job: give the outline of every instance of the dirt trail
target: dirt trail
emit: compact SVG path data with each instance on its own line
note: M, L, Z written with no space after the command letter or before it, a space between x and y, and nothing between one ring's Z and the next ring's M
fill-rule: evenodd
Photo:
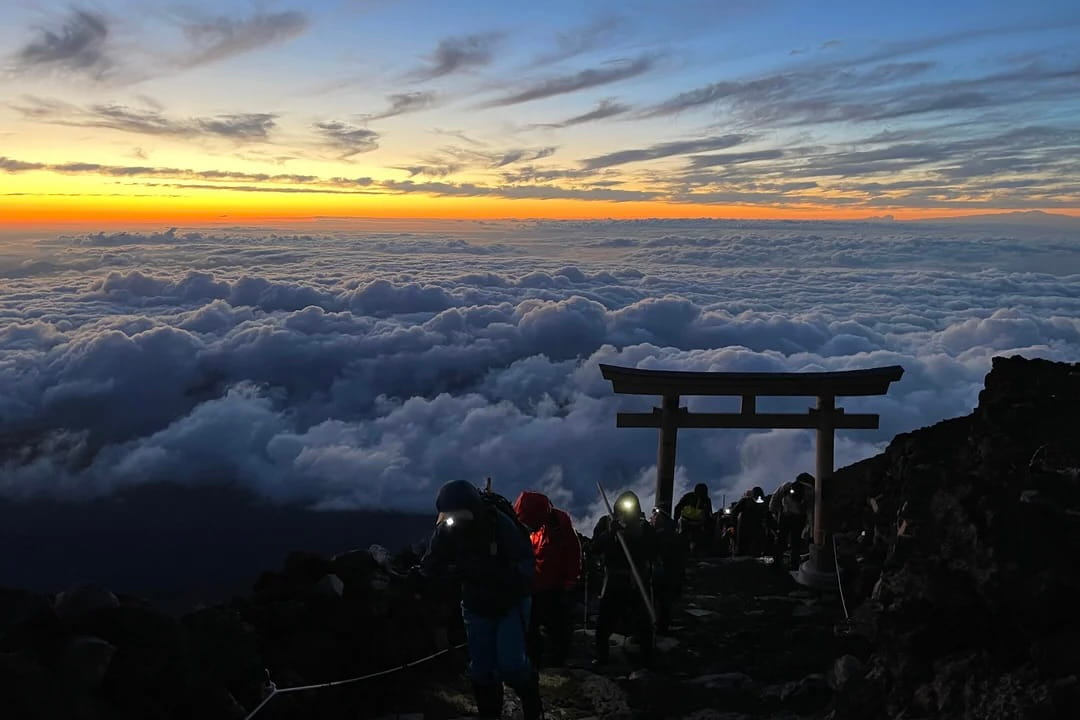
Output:
M611 720L627 718L657 719L736 720L748 718L824 717L833 696L825 677L836 658L848 653L863 654L866 650L847 634L840 602L834 595L809 591L797 585L786 571L749 559L712 559L689 564L684 594L674 613L672 630L657 637L657 660L652 670L639 670L635 642L615 634L610 663L597 672L590 668L593 631L578 627L568 668L542 671L541 686L548 720ZM469 717L474 710L469 687L463 674L452 682L434 687L410 714L403 712L402 717L423 718ZM521 718L512 693L508 693L503 717Z

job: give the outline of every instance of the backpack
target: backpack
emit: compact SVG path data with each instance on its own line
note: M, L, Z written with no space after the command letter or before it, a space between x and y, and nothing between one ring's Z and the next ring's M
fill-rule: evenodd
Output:
M525 539L531 545L531 539L532 531L519 520L511 502L503 496L492 491L485 490L481 490L480 494L485 503L489 506L509 517L515 526Z

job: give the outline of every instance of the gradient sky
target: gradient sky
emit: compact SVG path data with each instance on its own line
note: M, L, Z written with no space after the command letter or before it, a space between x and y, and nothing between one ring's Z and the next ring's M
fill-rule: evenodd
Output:
M895 3L708 0L546 2L378 0L161 2L116 0L81 3L6 0L0 10L0 221L12 225L154 221L202 222L305 217L864 217L890 214L899 218L1028 209L1080 214L1080 6L1074 0L1017 2L963 0Z

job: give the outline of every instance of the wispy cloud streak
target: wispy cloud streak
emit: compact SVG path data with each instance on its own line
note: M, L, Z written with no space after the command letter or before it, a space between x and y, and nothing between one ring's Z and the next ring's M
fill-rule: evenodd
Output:
M652 69L655 63L654 56L642 56L632 60L622 60L613 62L601 67L582 70L576 73L545 79L526 86L524 89L509 93L481 104L482 108L503 107L574 92L585 89L609 84L642 75Z
M303 33L309 25L309 18L304 14L295 10L275 13L259 13L247 18L219 17L192 21L183 24L182 30L193 46L187 56L181 59L180 64L189 67L210 63L267 46L285 42Z

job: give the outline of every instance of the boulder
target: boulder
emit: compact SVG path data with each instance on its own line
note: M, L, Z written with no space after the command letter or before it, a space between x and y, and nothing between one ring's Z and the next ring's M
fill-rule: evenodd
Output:
M348 581L361 581L381 566L370 551L363 549L355 549L337 555L331 560L332 571Z
M264 600L282 599L288 595L288 587L286 578L284 574L274 571L264 571L259 575L254 584L252 589L256 598Z
M236 701L246 706L252 706L260 700L265 679L265 664L260 652L260 639L254 627L243 619L238 611L217 607L204 609L186 616L181 620L187 635L192 661L205 679L204 685L220 689L223 701L229 704Z
M49 654L62 644L65 632L48 599L35 593L18 589L0 588L0 652L30 649L39 654Z
M317 582L324 576L334 572L333 561L314 553L299 551L294 551L287 555L283 572L287 588L294 592L302 592Z
M12 629L24 623L33 621L53 614L53 610L49 602L44 596L25 590L0 587L0 643L6 633Z
M103 692L107 694L119 717L161 717L165 708L183 707L196 692L192 686L196 676L189 651L186 634L178 621L162 613L135 607L105 607L79 617L71 626L74 633L100 638L116 648L103 681Z
M105 609L117 608L120 604L117 596L105 588L95 585L81 585L69 589L58 594L55 600L54 607L57 616L65 622L72 621L90 613Z
M21 652L17 653L0 652L0 695L2 699L3 717L22 720L49 720L66 717L66 709L62 707L62 699L56 691L55 680L42 664L28 653Z
M315 584L314 589L315 594L322 597L335 598L340 598L344 595L345 587L345 583L335 574L328 574L323 577Z
M369 547L368 551L373 560L380 566L387 570L392 569L393 559L392 554L384 547L378 544L374 544Z
M834 691L841 692L854 683L862 682L865 677L866 669L862 662L853 655L844 655L836 660L826 677L827 683Z
M823 674L811 674L799 681L785 684L780 696L780 702L789 709L801 715L821 711L831 700L833 694Z
M59 661L59 674L68 689L76 693L86 693L98 688L105 677L117 649L114 645L100 638L92 636L76 636L69 641Z

